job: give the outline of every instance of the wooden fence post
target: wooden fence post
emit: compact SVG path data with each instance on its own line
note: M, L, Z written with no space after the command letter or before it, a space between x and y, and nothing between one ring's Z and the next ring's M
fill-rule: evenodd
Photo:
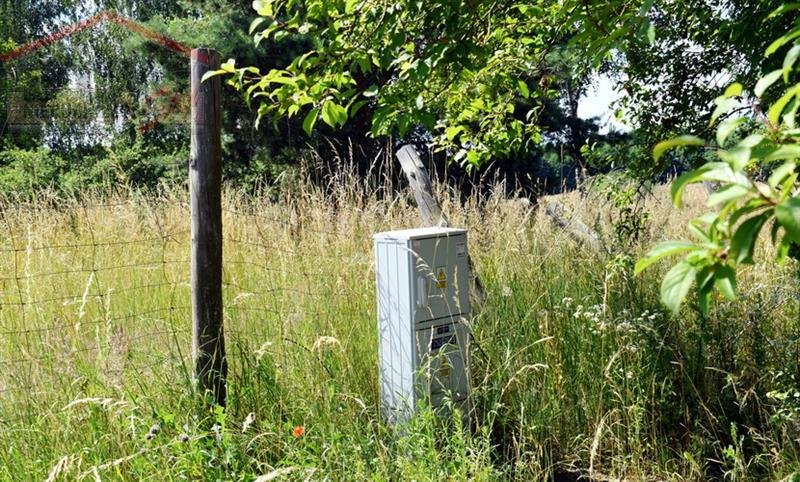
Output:
M449 227L449 221L443 213L441 207L433 192L430 177L415 148L411 145L406 145L399 149L396 155L407 178L418 206L423 226L430 226ZM482 306L485 299L485 290L475 271L471 257L468 254L468 261L472 275L472 292L478 305Z
M399 149L396 155L406 176L418 206L423 225L430 226L449 227L449 222L442 212L441 207L432 190L432 184L429 176L415 148L411 145L406 145Z
M219 69L221 59L214 49L199 48L191 50L191 139L189 177L191 216L191 272L193 339L192 350L196 382L203 393L211 392L216 403L225 406L227 366L224 343L222 293L222 246L220 110L221 80L218 76L202 82L203 75L208 71Z

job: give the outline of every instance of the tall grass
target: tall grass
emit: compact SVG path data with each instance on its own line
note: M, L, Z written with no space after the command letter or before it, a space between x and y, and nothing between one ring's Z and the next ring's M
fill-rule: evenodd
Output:
M443 184L437 186L452 224L469 228L469 250L489 296L471 321L474 337L472 354L473 404L470 427L423 410L405 427L386 426L379 418L377 339L371 235L381 230L415 226L418 218L409 197L386 189L377 191L344 170L323 190L298 177L257 196L230 190L224 194L224 268L225 326L230 366L228 409L208 410L194 394L189 369L190 325L188 274L188 217L185 194L178 190L159 195L102 193L75 200L43 198L3 205L0 238L0 474L3 479L252 479L260 475L292 479L371 480L538 480L582 474L597 480L632 479L783 478L800 470L799 324L796 264L754 266L743 274L738 303L721 302L707 319L687 308L678 316L667 315L658 305L658 272L633 279L630 264L651 241L685 236L681 226L703 206L704 192L692 191L688 212L675 212L660 189L646 203L652 218L641 242L600 254L588 252L552 226L540 211L503 193L464 202ZM599 193L574 193L559 197L583 219L602 231L607 210Z

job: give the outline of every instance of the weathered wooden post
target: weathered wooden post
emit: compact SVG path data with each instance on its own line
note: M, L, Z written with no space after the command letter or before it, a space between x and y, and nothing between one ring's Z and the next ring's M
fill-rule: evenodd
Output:
M449 222L442 212L441 207L432 190L432 183L416 149L411 145L406 145L399 149L396 155L406 176L418 206L423 225L430 226L449 227Z
M415 148L411 145L405 145L397 151L396 155L407 178L418 206L423 226L430 226L449 227L449 221L442 211L441 206L434 194L430 177ZM472 259L468 256L468 261L472 278L472 293L477 304L481 307L485 300L485 292L482 284L474 269Z
M222 242L220 110L221 80L217 75L202 83L203 74L220 68L219 53L212 49L198 48L191 51L191 137L189 177L192 249L191 254L192 319L193 323L193 357L196 382L204 394L210 392L217 404L224 406L226 398L227 361L225 357L222 296Z
M576 216L569 213L563 204L556 201L547 204L545 208L545 213L551 220L553 224L566 232L573 240L594 252L600 252L602 247L599 235L584 223Z

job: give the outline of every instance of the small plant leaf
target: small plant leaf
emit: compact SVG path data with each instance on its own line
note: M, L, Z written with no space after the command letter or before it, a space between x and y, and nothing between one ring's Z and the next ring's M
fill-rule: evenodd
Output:
M272 16L273 14L272 0L254 0L252 3L252 8L256 11L259 16L265 17Z
M664 277L661 287L661 301L671 312L676 313L679 309L681 304L685 298L695 278L696 272L696 268L686 261L682 261L674 266Z
M776 126L779 124L779 119L788 103L797 95L798 90L798 86L788 89L785 94L774 103L769 109L767 115L768 118L771 123Z
M256 17L251 23L248 30L249 34L253 34L253 32L267 19L263 17Z
M367 98L375 97L378 93L380 88L376 85L372 85L363 92L363 96Z
M778 221L785 230L790 240L796 243L800 243L800 198L793 197L785 200L775 208L775 214Z
M320 109L316 107L310 110L304 119L302 126L307 135L311 136L314 126L317 120Z
M653 148L653 157L656 162L661 158L666 151L676 147L689 146L701 146L705 145L705 141L704 141L698 137L690 135L684 135L675 138L660 142Z
M752 217L742 222L736 230L731 240L730 251L730 255L736 263L745 264L752 264L755 245L756 240L762 227L771 214L763 213Z
M675 179L671 184L671 196L673 200L673 204L678 208L681 208L682 204L682 196L686 186L691 183L701 180L704 175L720 167L720 165L725 163L707 163L694 170L685 173Z
M523 80L518 80L518 86L520 94L526 99L530 97L530 91L528 87L526 82Z
M740 96L743 91L743 87L741 83L735 82L727 87L723 95L726 97L733 97Z
M648 25L647 34L648 41L651 46L655 44L656 37L656 33L655 28L652 22Z
M672 255L679 253L693 250L698 248L697 244L681 241L667 241L654 246L645 256L636 263L634 271L637 275L660 259Z
M743 186L735 184L729 184L712 193L707 200L707 206L713 206L726 203L730 201L739 199L747 194L751 191Z
M344 125L347 119L347 113L346 109L334 101L329 99L323 103L321 112L323 121L330 126L334 128L338 126Z
M734 98L725 96L721 96L715 100L716 108L712 113L711 117L709 121L709 126L716 122L719 117L726 113L733 108L739 105L739 101Z
M717 129L716 139L719 146L723 146L726 140L736 129L739 126L747 120L743 117L738 117L740 118L727 119L721 123Z
M779 79L782 73L782 69L777 69L765 75L758 80L756 84L754 89L754 93L756 97L760 98L767 89Z
M788 83L790 74L793 68L795 63L800 55L800 45L794 45L787 53L784 59L782 72L784 82Z
M768 180L768 185L773 188L777 188L780 183L795 170L797 165L794 160L789 160L782 165L775 169L770 176Z
M800 28L795 28L795 29L778 38L769 45L765 51L765 56L767 57L773 54L779 49L794 39L800 36Z
M776 160L789 159L796 159L800 158L800 145L783 145L772 152L763 159L768 162Z
M714 282L715 286L723 296L730 300L735 300L736 296L736 273L729 265L721 265L716 270L714 274Z

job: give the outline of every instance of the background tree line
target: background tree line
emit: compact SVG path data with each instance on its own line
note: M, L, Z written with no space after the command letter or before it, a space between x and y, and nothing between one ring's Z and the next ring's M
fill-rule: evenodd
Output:
M284 99L267 96L252 99L229 88L223 102L225 178L246 187L274 181L281 172L314 152L323 160L347 158L363 173L386 161L386 147L408 142L435 146L434 161L440 166L455 159L447 174L459 180L471 179L475 165L533 189L557 189L575 183L575 174L627 169L647 179L701 162L702 154L676 153L654 164L650 152L656 142L680 132L705 133L719 85L735 80L747 83L769 67L761 54L775 32L793 20L787 16L768 20L767 15L783 2L697 1L588 4L540 2L521 8L516 2L437 2L437 8L417 9L412 1L395 3L315 1L297 2L259 2L220 0L164 2L129 0L87 2L68 0L0 2L0 54L102 11L110 9L190 46L210 45L241 66L258 67L253 83L273 74L308 80ZM162 182L182 181L188 150L187 59L111 23L104 23L0 66L0 191L20 194L48 187L69 191L118 184L153 187ZM631 126L630 132L603 132L598 119L580 119L577 105L599 72L612 78L623 93L617 115ZM267 84L254 91L272 95L287 84ZM298 59L311 52L318 61L298 66ZM383 58L369 58L369 47L382 50ZM336 23L348 22L348 31L336 32ZM402 34L386 17L402 21Z

